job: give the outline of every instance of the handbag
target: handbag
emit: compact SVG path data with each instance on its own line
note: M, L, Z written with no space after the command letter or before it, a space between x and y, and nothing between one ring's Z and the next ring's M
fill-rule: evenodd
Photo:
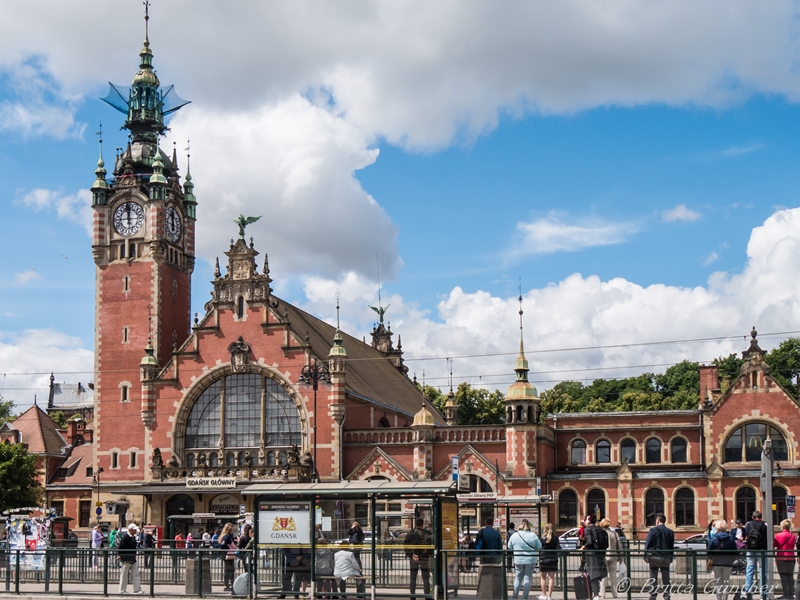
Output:
M708 558L706 564L706 572L710 573L713 569L714 565L714 559L712 558Z

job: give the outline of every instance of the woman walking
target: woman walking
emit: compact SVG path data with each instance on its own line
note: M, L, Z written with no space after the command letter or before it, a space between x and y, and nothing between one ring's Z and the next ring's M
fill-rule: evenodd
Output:
M548 522L545 526L542 538L542 547L539 564L540 568L540 580L543 594L539 596L539 600L552 600L552 596L555 582L555 577L558 570L559 554L560 547L559 538L554 534L553 525Z
M613 598L618 598L618 571L619 565L622 561L621 544L619 537L616 531L610 527L611 523L609 519L605 518L600 521L599 526L606 531L608 538L608 547L605 558L608 575L601 580L599 595L601 599L605 597L606 586L609 586Z
M795 555L794 550L797 537L791 533L791 523L787 518L781 522L781 530L778 534L774 536L774 548L777 552L775 557L777 569L780 576L781 582L782 596L777 600L794 600L795 595L794 574Z
M223 529L220 538L220 549L225 551L223 558L223 573L224 591L232 591L232 585L234 580L235 568L235 554L236 544L233 537L233 525L230 523L226 523Z
M710 540L708 548L708 559L714 575L714 589L717 600L726 600L729 592L729 583L732 567L738 552L735 537L729 534L727 522L722 519L717 521L715 525L716 533Z

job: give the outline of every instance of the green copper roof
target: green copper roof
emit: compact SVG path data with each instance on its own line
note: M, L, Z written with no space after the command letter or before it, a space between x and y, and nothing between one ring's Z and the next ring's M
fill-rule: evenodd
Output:
M343 339L339 330L337 328L334 338L334 344L329 353L328 357L347 357L347 352L343 345Z

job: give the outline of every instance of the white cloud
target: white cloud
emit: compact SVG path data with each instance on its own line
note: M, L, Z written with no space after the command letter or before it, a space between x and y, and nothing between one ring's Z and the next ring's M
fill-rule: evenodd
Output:
M50 373L54 373L57 381L78 382L86 383L93 380L93 353L81 347L81 340L52 329L33 329L15 333L0 332L0 362L3 366L3 376L0 382L0 393L5 399L14 401L18 408L26 408L33 404L34 394L36 394L40 405L46 404Z
M87 190L82 190L70 195L65 195L64 190L52 190L37 188L18 195L18 201L23 205L37 212L54 210L59 218L75 223L83 227L91 238L92 232L92 222L91 193Z
M704 258L703 262L703 266L708 266L715 262L717 259L718 261L719 256L717 252L711 252L709 255Z
M33 280L41 279L41 275L34 269L31 267L26 270L15 274L15 281L17 285L24 285L29 282Z
M567 113L599 106L656 103L722 106L743 101L754 92L800 98L800 75L794 65L800 46L797 4L786 0L763 4L727 0L654 2L627 0L611 3L560 2L495 4L476 1L388 2L246 3L234 10L210 0L179 0L154 7L150 22L151 41L160 78L178 83L178 91L202 107L217 106L229 111L245 111L301 91L330 104L330 109L364 132L369 140L381 138L413 148L435 148L494 128L502 114ZM112 78L123 82L132 76L143 30L139 6L86 0L67 3L51 0L31 0L6 6L0 28L7 50L0 59L0 69L9 69L36 55L66 91L84 94ZM210 39L226 40L225 44L209 43Z
M574 274L557 283L524 292L525 346L532 374L540 389L548 388L562 380L635 375L644 371L659 371L682 360L709 361L718 356L747 349L747 334L753 324L762 332L800 331L800 208L778 211L752 232L747 249L748 260L741 274L714 273L705 286L686 288L657 284L645 287L619 277L603 282L598 276ZM387 315L395 332L401 333L408 366L420 379L424 368L428 384L446 386L446 356L454 357L454 378L502 391L513 381L514 356L518 347L518 298L500 298L483 291L469 293L456 286L439 302L436 315L428 314L398 295L384 296L384 304L392 303ZM343 329L369 337L373 316L365 304L375 302L375 285L354 276L335 281L319 279L306 281L307 309L331 321L334 317L335 290L342 290ZM626 347L630 344L719 337L739 334L742 339ZM782 339L761 336L761 346L768 350Z
M239 213L266 216L246 230L258 241L258 249L269 252L271 265L282 272L320 274L332 279L347 271L375 274L375 253L381 257L381 267L387 277L393 276L401 264L397 247L397 230L386 213L361 186L353 173L375 162L379 151L369 148L363 133L349 123L296 94L290 99L250 111L221 115L212 111L195 109L177 117L171 125L173 140L192 138L192 169L198 203L198 255L210 261L226 246L225 242L238 231L230 219Z
M741 155L746 154L765 148L767 146L763 143L753 143L742 146L733 146L726 149L721 152L722 157L733 157Z
M662 220L665 222L681 221L690 222L696 221L702 217L701 213L689 209L683 204L678 204L672 209L663 211L662 216Z
M622 243L638 230L637 226L631 223L606 221L598 218L585 218L578 220L552 211L547 217L530 222L521 222L517 226L523 237L522 246L514 253L526 253L543 254L564 251L575 251L587 248Z

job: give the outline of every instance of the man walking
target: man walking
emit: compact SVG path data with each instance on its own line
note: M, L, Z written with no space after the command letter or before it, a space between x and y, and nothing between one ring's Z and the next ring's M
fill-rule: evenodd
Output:
M119 594L127 594L128 575L131 574L133 582L134 594L142 594L140 575L136 558L137 550L137 544L136 539L138 528L135 524L131 523L125 532L118 534L121 538L118 545L118 552L122 568L120 577Z
M528 600L532 577L537 563L542 544L537 535L530 530L530 525L528 519L523 519L519 529L510 536L507 543L508 549L512 551L516 575L513 586L513 599L518 599L520 587L523 588L522 600Z
M656 600L658 593L658 573L661 572L664 600L670 600L670 566L673 557L674 543L674 532L665 526L666 518L664 514L658 514L656 521L656 526L652 527L648 533L645 545L645 559L650 568L650 576L647 583L650 587L650 600Z
M423 583L423 591L426 596L430 593L430 568L429 561L431 554L430 548L425 547L431 545L431 534L424 527L424 520L418 517L415 522L415 528L406 536L405 545L409 547L405 552L410 561L410 591L412 600L415 599L417 576L418 572L421 572Z
M503 545L502 538L499 532L493 528L493 517L487 517L484 522L484 526L478 533L476 537L476 549L480 557L481 564L499 564L501 552Z
M754 585L754 577L757 568L761 588L760 593L763 599L766 595L764 591L765 582L763 576L765 572L764 566L765 554L763 551L767 550L767 537L768 533L766 525L762 519L762 514L759 510L752 513L752 520L746 524L744 534L745 546L747 550L746 557L746 580L744 589L747 596L747 600L752 600Z

